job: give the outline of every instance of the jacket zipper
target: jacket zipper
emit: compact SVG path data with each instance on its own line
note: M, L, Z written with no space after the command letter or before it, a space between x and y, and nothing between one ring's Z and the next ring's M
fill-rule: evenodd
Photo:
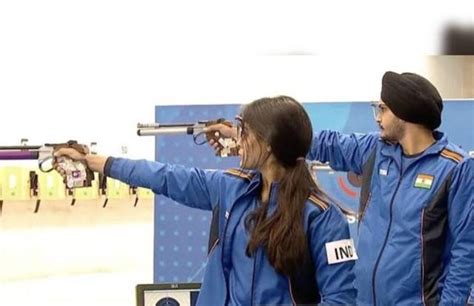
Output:
M254 257L253 264L252 282L251 283L251 306L255 305L254 304L254 293L255 277L256 259L258 252L257 252Z
M234 203L229 211L228 217L226 221L223 229L222 238L222 242L221 249L222 247L221 262L223 265L224 261L225 245L226 239L226 235L231 214L235 207L235 203L240 200L240 199L246 195L246 191L238 196L234 202ZM229 297L229 295L227 291L225 302L225 305L227 305ZM227 286L227 280L225 275L224 266L221 268L223 268L224 278L226 282L226 288Z
M375 280L376 272L382 255L387 243L389 234L391 229L392 222L393 216L393 208L394 200L400 186L403 176L402 170L400 170L400 178L398 182L393 196L392 197L390 204L389 224L388 227L383 244L376 261L373 272L372 277L372 287L373 301L373 305L376 306L376 299Z
M231 214L234 207L233 205L228 213L228 217L225 221L225 222L222 234L222 242L221 247L222 249L221 256L222 272L224 273L224 277L226 288L226 296L224 305L228 305L229 294L228 289L229 291L228 284L228 283L224 266L224 256L225 250L226 234L230 217ZM234 205L235 203L240 197L238 197L236 201L235 200ZM226 214L226 211L223 213Z

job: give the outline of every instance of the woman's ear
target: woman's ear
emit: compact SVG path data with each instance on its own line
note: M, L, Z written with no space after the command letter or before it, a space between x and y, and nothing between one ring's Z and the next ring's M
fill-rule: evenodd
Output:
M270 145L269 147L268 145L266 149L267 151L268 152L272 152Z

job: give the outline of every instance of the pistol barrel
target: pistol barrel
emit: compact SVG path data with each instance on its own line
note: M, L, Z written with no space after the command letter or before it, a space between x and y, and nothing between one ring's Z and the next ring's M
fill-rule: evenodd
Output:
M39 151L18 150L14 151L5 151L1 150L0 153L0 160L33 160L38 159L39 155Z
M199 126L193 125L176 125L178 124L172 125L161 125L161 123L158 127L152 128L149 127L145 128L138 128L137 133L140 136L151 136L165 134L186 134L191 135L195 133L200 132L204 129L204 126L198 125Z

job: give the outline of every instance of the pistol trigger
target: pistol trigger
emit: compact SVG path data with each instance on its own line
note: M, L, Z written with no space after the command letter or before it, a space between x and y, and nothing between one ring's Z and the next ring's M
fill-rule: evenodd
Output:
M47 173L52 171L53 169L53 167L50 168L46 170L47 169L44 169L43 165L45 162L50 160L54 158L52 157L47 157L39 161L39 168L42 172Z

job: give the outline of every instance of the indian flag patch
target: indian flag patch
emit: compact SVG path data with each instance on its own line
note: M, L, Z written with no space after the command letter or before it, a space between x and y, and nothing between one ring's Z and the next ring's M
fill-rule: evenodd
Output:
M420 174L416 177L416 181L415 182L414 187L427 189L431 189L432 184L434 176L424 174Z

